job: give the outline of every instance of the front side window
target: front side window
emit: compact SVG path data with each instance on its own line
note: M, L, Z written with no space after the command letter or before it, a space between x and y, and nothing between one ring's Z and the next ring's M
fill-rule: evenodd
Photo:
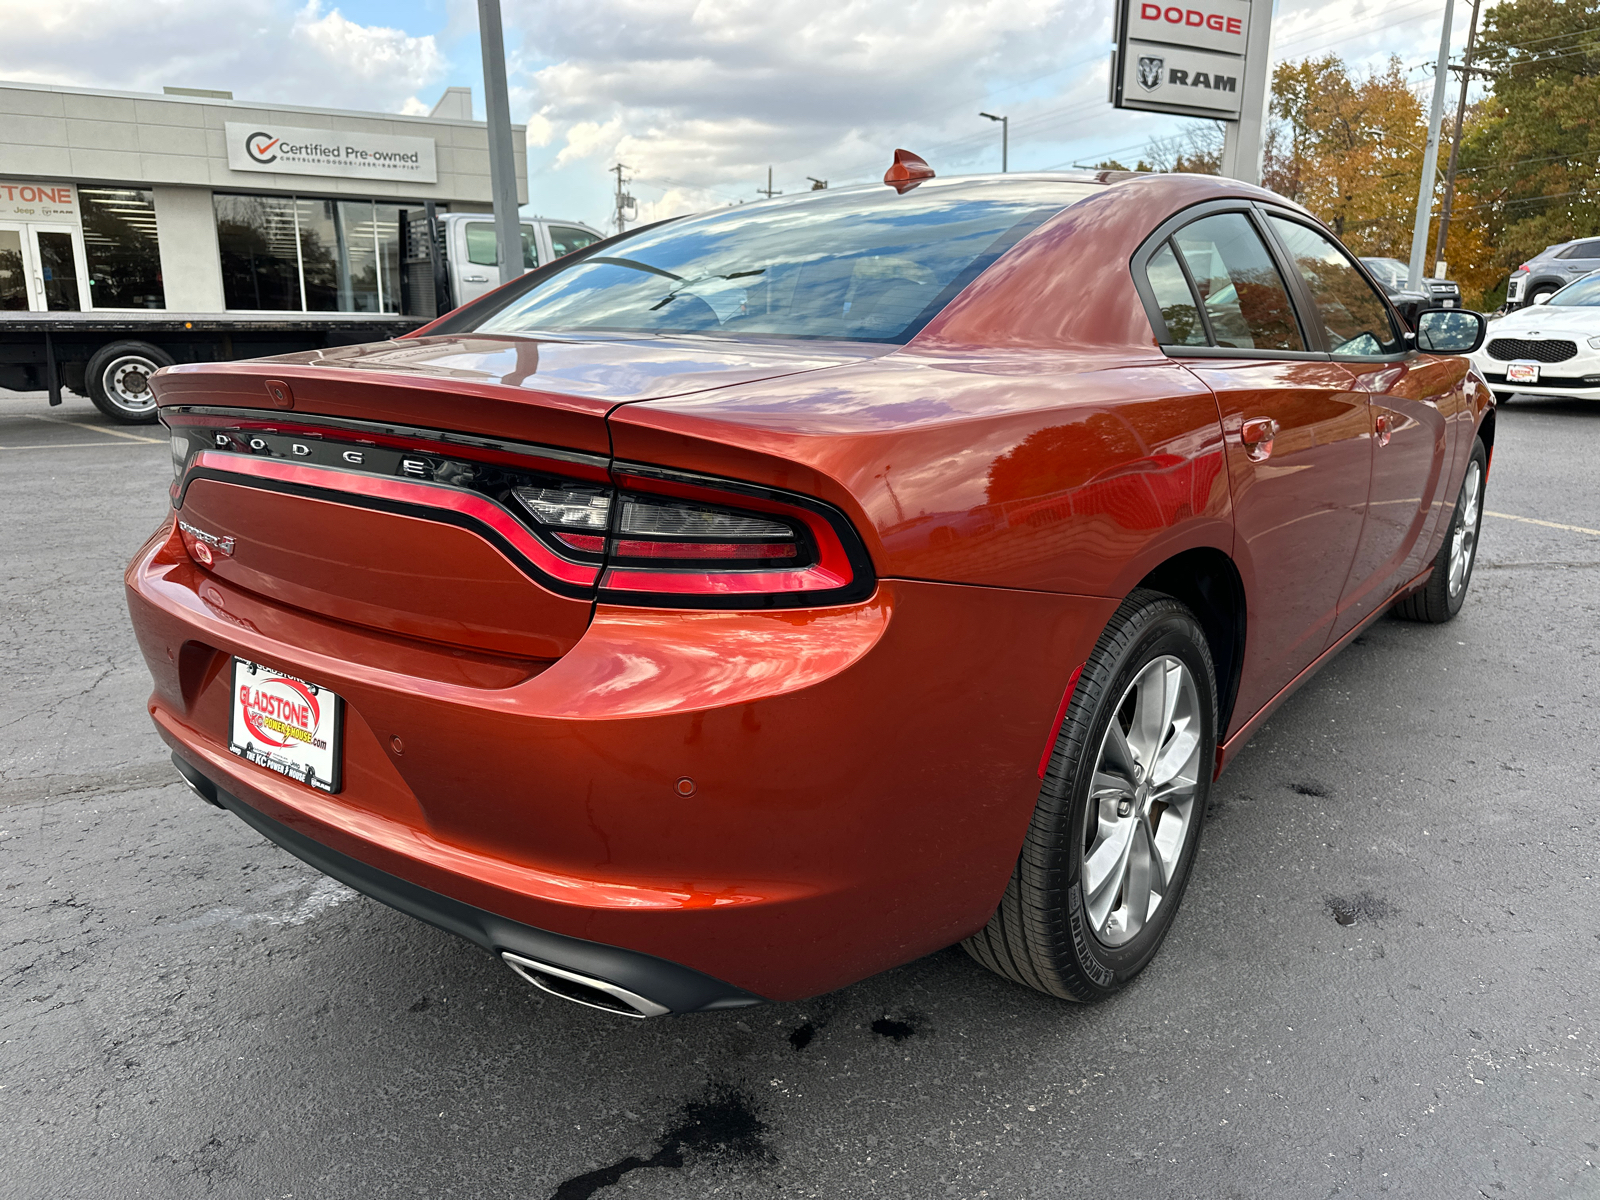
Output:
M1018 239L1067 206L1099 190L1095 185L1048 181L997 180L992 182L932 181L901 194L882 186L817 191L800 198L746 205L670 222L621 241L608 254L592 255L556 272L477 327L484 332L637 332L904 342Z
M1246 349L1300 351L1305 349L1285 284L1258 233L1244 213L1228 212L1201 218L1178 232L1172 239L1194 281L1216 346Z
M156 220L152 190L82 186L78 187L91 300L95 308L129 308L164 309L165 303Z
M1311 293L1317 315L1326 333L1329 351L1335 357L1356 357L1394 354L1405 350L1404 342L1391 317L1388 306L1337 245L1320 232L1298 222L1274 214L1269 216L1274 230Z

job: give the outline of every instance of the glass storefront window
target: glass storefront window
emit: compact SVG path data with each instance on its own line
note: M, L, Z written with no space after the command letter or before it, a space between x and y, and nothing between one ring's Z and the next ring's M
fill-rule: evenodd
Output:
M79 185L78 190L91 300L95 308L166 308L152 190Z
M256 308L329 312L401 312L401 205L365 200L328 200L219 194L215 198L219 242L223 263L225 299L228 309Z
M278 310L298 311L303 308L297 239L295 201L287 197L253 196L217 194L214 201L226 307L230 309Z

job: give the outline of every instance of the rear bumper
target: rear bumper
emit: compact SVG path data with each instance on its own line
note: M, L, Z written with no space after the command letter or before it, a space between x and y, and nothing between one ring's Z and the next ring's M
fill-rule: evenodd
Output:
M193 789L208 801L237 815L257 832L333 878L404 913L474 942L498 956L510 953L616 985L676 1013L743 1007L760 1003L761 998L680 965L640 953L568 937L528 926L422 887L324 845L253 808L220 787L201 770L174 751L174 764Z
M788 613L601 608L574 648L554 663L497 659L361 629L273 603L200 570L169 535L157 534L128 568L129 613L156 685L148 708L166 742L261 832L354 887L487 946L566 966L525 939L558 939L591 955L636 955L701 980L698 1007L717 1006L720 997L794 999L836 988L955 942L985 923L1009 878L1038 793L1036 768L1068 675L1087 657L1116 600L889 580L862 604ZM345 699L344 790L327 796L233 755L227 748L228 661L236 654L330 687ZM570 968L624 985L616 971Z

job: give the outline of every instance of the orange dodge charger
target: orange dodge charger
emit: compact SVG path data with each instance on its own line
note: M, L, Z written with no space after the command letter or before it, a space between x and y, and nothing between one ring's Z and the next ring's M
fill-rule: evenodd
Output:
M1265 191L1218 178L1117 173L940 178L903 152L882 185L816 191L639 228L558 260L397 341L247 362L178 364L152 380L173 453L172 513L126 571L129 610L155 683L148 710L194 790L350 887L481 944L538 988L632 1017L731 1007L822 993L957 942L993 971L1063 999L1097 1001L1122 988L1157 952L1192 870L1210 782L1279 702L1385 610L1436 623L1458 611L1469 584L1494 431L1493 396L1465 359L1485 333L1478 313L1426 309L1408 325L1353 257L1308 213Z

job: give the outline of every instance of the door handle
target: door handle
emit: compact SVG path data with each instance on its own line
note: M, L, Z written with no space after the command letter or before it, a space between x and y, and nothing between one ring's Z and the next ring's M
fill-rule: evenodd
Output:
M1271 418L1259 417L1246 420L1241 427L1240 439L1248 458L1255 462L1265 461L1272 453L1275 436L1279 431L1279 424Z
M1387 446L1390 442L1392 430L1392 423L1390 414L1381 412L1376 415L1375 423L1377 442L1380 447Z
M462 277L464 282L480 283L488 281L488 276L474 274L472 275L465 275Z

